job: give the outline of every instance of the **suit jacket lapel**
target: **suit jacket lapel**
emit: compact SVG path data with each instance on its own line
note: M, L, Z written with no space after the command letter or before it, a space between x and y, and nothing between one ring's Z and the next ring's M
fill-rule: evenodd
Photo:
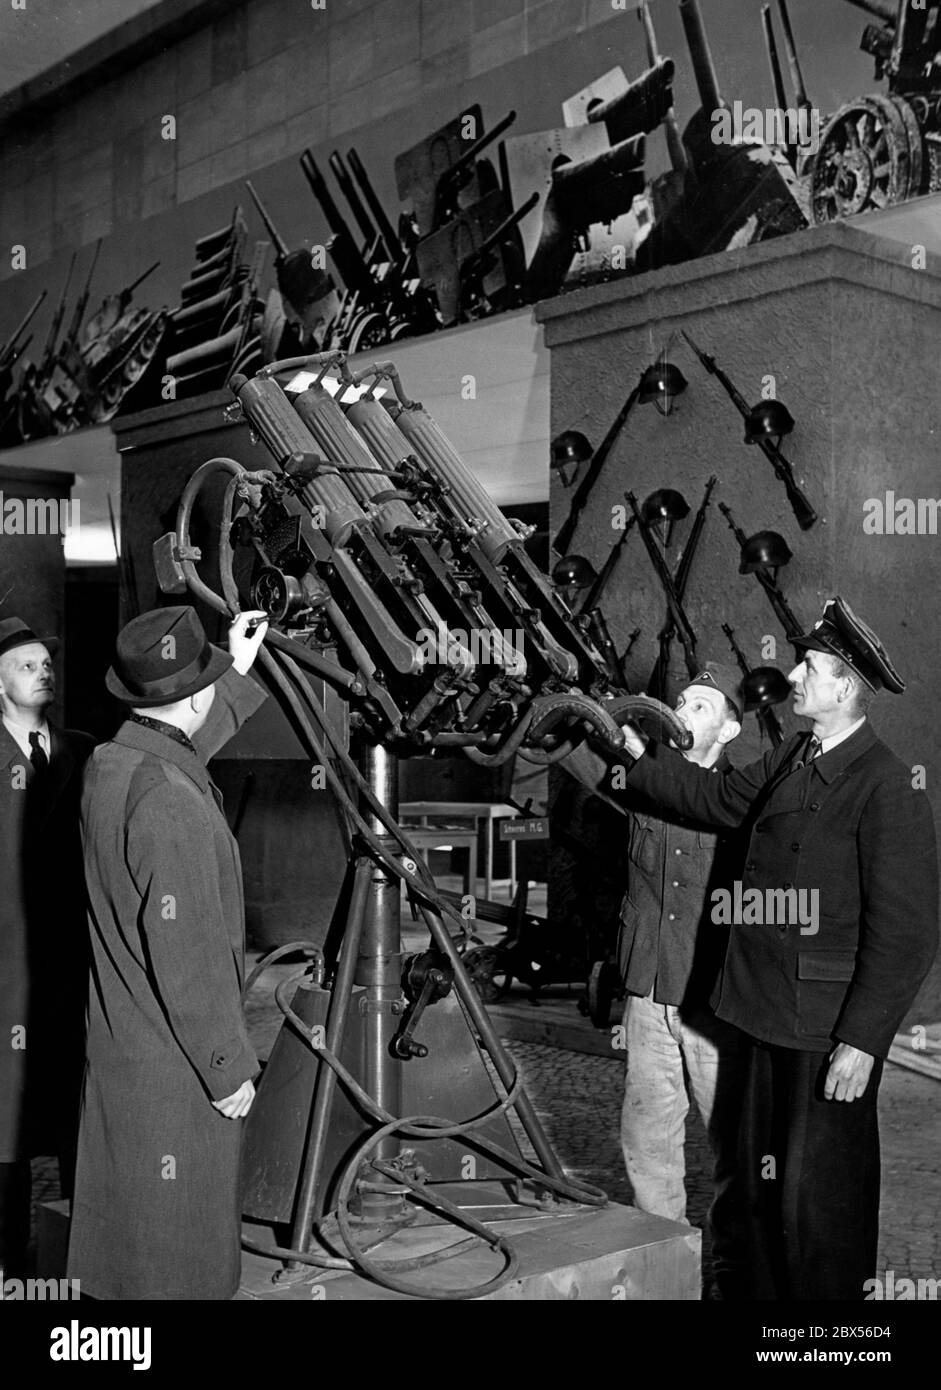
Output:
M52 809L68 783L75 769L75 758L68 740L60 729L49 723L50 737L50 757L49 766L43 778L45 808L47 815Z

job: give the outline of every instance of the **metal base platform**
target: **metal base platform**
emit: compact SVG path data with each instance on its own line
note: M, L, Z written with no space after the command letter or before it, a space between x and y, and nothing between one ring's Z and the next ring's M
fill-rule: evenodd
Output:
M547 1301L569 1299L596 1301L698 1301L700 1297L701 1231L617 1204L598 1209L575 1208L563 1214L534 1213L521 1207L504 1207L495 1214L495 1220L518 1252L520 1267L515 1279L479 1301ZM412 1301L412 1297L389 1291L362 1277L344 1273L312 1274L295 1282L273 1283L273 1277L282 1267L281 1262L245 1252L238 1301ZM405 1276L416 1285L415 1301L422 1301L423 1284L459 1288L487 1281L499 1271L499 1257L482 1248ZM54 1200L40 1205L37 1274L43 1278L65 1277L69 1203ZM436 1222L409 1228L387 1242L373 1256L405 1258L454 1244L464 1233ZM245 1231L262 1241L270 1237L270 1228L246 1224ZM491 1213L475 1205L475 1215L490 1223Z
M545 1301L575 1299L594 1301L699 1301L700 1295L701 1236L699 1230L613 1203L603 1209L579 1207L563 1214L526 1213L524 1208L506 1209L500 1220L500 1233L510 1238L521 1264L515 1279L478 1301ZM311 1277L295 1283L271 1284L278 1263L246 1253L238 1300L413 1301L409 1295L398 1294L354 1274L334 1273ZM422 1300L422 1287L433 1285L458 1289L485 1282L498 1272L501 1258L482 1247L404 1277L416 1286L415 1300ZM382 1258L406 1258L455 1244L464 1234L453 1227L436 1224L412 1227L382 1245ZM475 1215L489 1223L489 1216L475 1208Z

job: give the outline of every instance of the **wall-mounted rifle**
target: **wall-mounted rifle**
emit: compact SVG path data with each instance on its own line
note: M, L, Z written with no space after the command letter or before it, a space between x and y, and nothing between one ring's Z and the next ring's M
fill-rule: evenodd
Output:
M584 478L576 489L571 501L568 515L553 542L553 549L562 556L566 555L570 550L580 516L599 477L609 454L619 434L639 397L643 378L642 377L627 398L598 448L593 454Z
M645 521L633 492L623 494L635 516L642 537L666 598L675 629L684 650L685 662L690 679L698 673L700 666L696 653L697 639L683 608L682 601L678 594L664 556Z
M675 591L680 601L684 600L692 563L701 539L707 510L717 479L714 474L707 481L703 497L673 579ZM668 687L669 668L672 643L676 633L676 627L671 615L659 634L659 652L647 687L648 693L662 700Z
M735 639L734 630L726 623L722 623L722 630L726 636L743 675L743 697L746 710L753 709L761 730L766 733L774 747L780 746L784 738L782 726L771 706L785 698L790 688L783 674L774 667L751 668L742 650Z
M757 443L772 465L778 478L783 483L796 518L801 529L809 529L817 519L817 514L806 496L796 483L791 465L771 439L756 436L751 442ZM686 331L681 329L684 337L709 373L716 377L747 423L753 413L744 398L724 371L717 366L716 359L699 348Z
M735 520L727 505L720 501L719 506L739 544L740 550L740 573L753 573L765 592L789 639L802 635L804 628L789 606L777 582L776 573L778 566L789 561L791 553L783 539L776 532L760 532L749 538Z

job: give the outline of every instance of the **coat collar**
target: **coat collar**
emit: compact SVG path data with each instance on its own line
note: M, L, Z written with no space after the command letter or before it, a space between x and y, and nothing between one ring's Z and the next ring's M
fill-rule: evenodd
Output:
M206 766L199 756L171 738L158 731L127 721L121 725L111 742L118 745L149 753L179 768L204 792L212 790L213 785Z
M0 766L7 767L15 761L22 761L24 757L23 750L0 719ZM50 724L50 737L52 733L52 728Z
M43 778L43 802L50 810L75 770L76 759L67 737L56 725L47 720L50 738L50 748L49 767ZM0 720L0 767L7 768L18 764L23 765L29 763L21 748L4 724ZM30 766L28 774L31 781L35 774Z
M820 777L825 783L829 783L844 773L850 765L879 742L867 718L860 728L828 752L820 754L811 765L813 774Z

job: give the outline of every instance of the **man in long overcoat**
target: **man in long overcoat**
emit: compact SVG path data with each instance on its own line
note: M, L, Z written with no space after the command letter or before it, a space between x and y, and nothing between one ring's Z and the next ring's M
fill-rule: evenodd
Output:
M248 673L265 632L263 621L251 637L246 628L265 614L242 614L229 629L230 655L210 645L192 607L171 607L140 615L122 630L107 685L130 708L129 719L90 761L81 805L92 951L87 1056L68 1272L95 1299L229 1299L237 1292L240 1270L238 1177L241 1119L250 1107L258 1064L248 1038L241 1007L244 919L239 853L205 762L266 698Z
M627 786L675 812L718 827L744 825L748 845L723 973L713 1000L718 1016L740 1028L750 1038L740 1154L753 1236L750 1285L755 1299L863 1299L877 1259L880 1163L876 1104L884 1057L934 959L938 942L938 870L933 819L926 794L914 786L911 771L874 735L865 713L876 690L901 693L905 687L876 634L837 596L809 634L795 641L803 658L790 674L795 712L813 720L812 733L796 735L746 767L711 776L663 745L646 745L629 727L627 749L637 760L626 775Z
M7 1277L22 1277L29 1232L31 1185L30 1156L57 1154L63 1195L70 1195L83 1063L87 943L79 820L80 775L95 742L88 734L59 728L46 717L55 696L55 637L39 637L17 616L0 621L0 1002L0 1267Z

